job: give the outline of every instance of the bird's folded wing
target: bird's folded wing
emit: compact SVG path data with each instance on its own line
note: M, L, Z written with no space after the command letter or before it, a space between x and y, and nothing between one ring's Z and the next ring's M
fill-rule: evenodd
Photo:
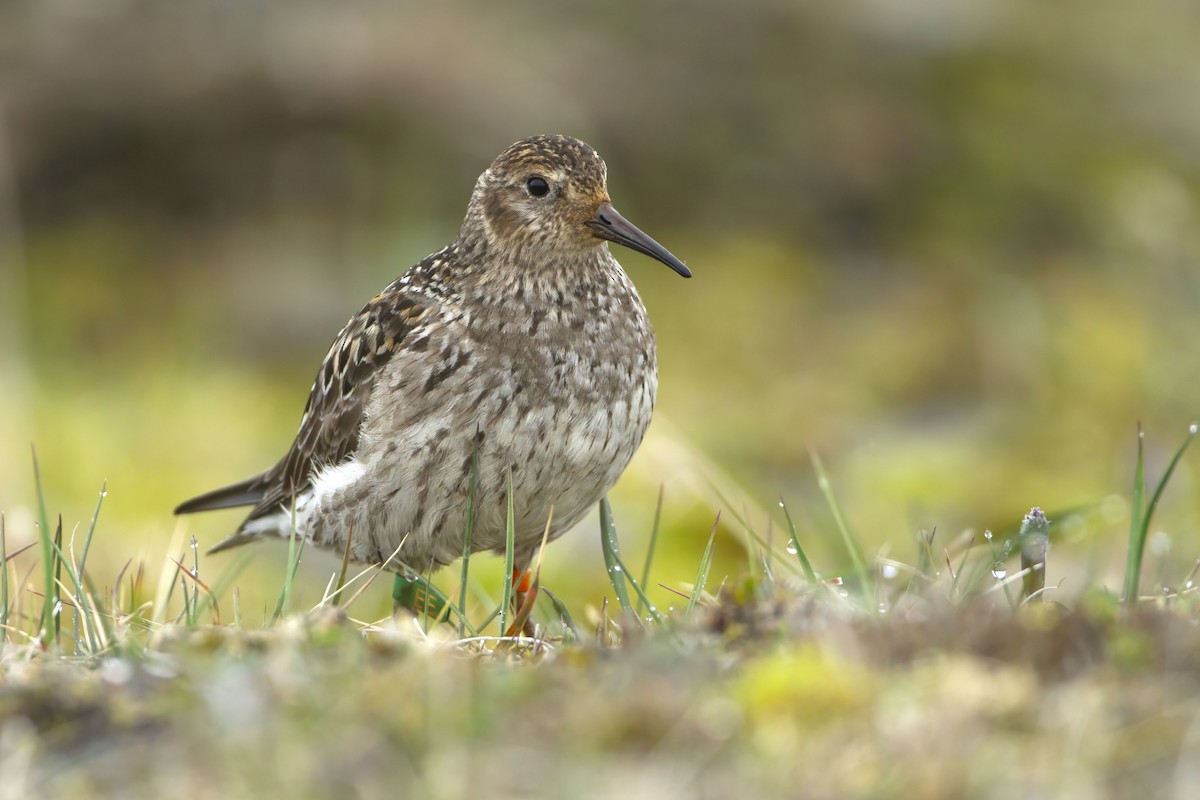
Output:
M295 441L286 456L264 475L266 487L263 497L250 515L248 521L271 513L309 488L316 467L339 463L354 453L358 445L362 419L377 377L383 366L412 343L413 332L428 324L433 316L431 300L408 293L400 281L365 305L349 322L333 343L313 384Z

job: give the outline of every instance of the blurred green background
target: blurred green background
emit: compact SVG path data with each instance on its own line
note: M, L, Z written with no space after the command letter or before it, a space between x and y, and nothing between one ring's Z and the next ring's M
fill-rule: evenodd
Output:
M1071 522L1050 563L1050 586L1081 564L1107 586L1118 585L1137 420L1147 428L1149 474L1156 476L1200 409L1200 48L1200 6L1179 2L937 0L789 3L446 4L420 9L388 4L111 3L95 8L58 0L0 8L0 499L11 549L35 535L29 442L37 443L50 510L85 526L103 480L109 487L90 570L104 583L130 558L156 567L183 539L169 511L177 501L268 467L291 441L313 374L332 336L368 296L454 236L475 177L512 140L553 131L585 138L608 160L614 204L694 268L690 283L633 252L617 253L641 290L660 336L660 411L643 448L613 497L628 563L640 564L660 483L666 496L656 581L690 582L717 509L725 512L714 577L744 569L735 514L764 532L782 494L828 575L842 564L805 450L818 447L853 527L871 545L909 559L916 530L1010 529L1033 504ZM1200 474L1190 456L1164 500L1151 553L1160 579L1177 581L1197 554ZM549 548L543 581L574 604L598 604L606 584L594 522ZM240 583L244 609L276 597L287 546L263 545ZM186 531L208 547L238 524L238 511L190 518ZM306 556L301 597L317 598L337 559ZM356 610L363 616L386 613L389 592L380 582ZM200 569L210 580L227 561L211 558Z

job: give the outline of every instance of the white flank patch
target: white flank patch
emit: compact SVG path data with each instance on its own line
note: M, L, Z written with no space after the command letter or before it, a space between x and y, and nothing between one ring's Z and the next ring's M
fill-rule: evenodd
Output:
M361 462L351 461L321 470L313 478L313 489L297 497L294 516L289 505L282 505L278 512L246 523L241 530L245 535L272 535L287 539L291 535L294 526L298 536L302 538L306 535L308 518L318 504L350 486L362 478L366 470Z
M282 510L274 514L247 522L242 527L241 532L247 536L260 535L273 535L287 538L290 534L292 525L292 518L290 512L286 510Z
M353 485L363 477L366 471L366 466L360 461L351 460L338 465L323 469L316 474L313 482L312 499L318 505L327 499ZM307 503L298 507L298 513L305 510L313 504Z

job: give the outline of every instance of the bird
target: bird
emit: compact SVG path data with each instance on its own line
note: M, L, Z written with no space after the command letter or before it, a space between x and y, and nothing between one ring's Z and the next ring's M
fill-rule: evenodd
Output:
M653 412L658 384L655 336L645 306L608 245L616 243L657 260L687 279L693 274L682 261L616 211L607 190L607 165L591 145L564 135L539 135L512 143L477 179L456 239L417 263L365 304L334 339L312 385L294 442L283 457L262 473L179 504L176 515L250 505L254 507L235 532L209 549L215 553L265 537L291 537L397 573L420 575L462 557L471 509L470 552L505 553L511 501L515 574L529 567L543 541L554 541L578 522L616 483L644 437Z

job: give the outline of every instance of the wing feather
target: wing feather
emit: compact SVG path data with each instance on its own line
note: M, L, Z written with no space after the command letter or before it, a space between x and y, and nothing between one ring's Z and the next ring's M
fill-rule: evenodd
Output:
M426 324L432 315L433 305L430 298L409 293L402 282L397 282L367 303L350 321L334 341L312 386L296 438L288 453L264 476L265 490L262 498L246 521L254 520L271 513L308 489L318 468L339 463L354 453L358 445L363 415L381 368L404 347L412 332Z

